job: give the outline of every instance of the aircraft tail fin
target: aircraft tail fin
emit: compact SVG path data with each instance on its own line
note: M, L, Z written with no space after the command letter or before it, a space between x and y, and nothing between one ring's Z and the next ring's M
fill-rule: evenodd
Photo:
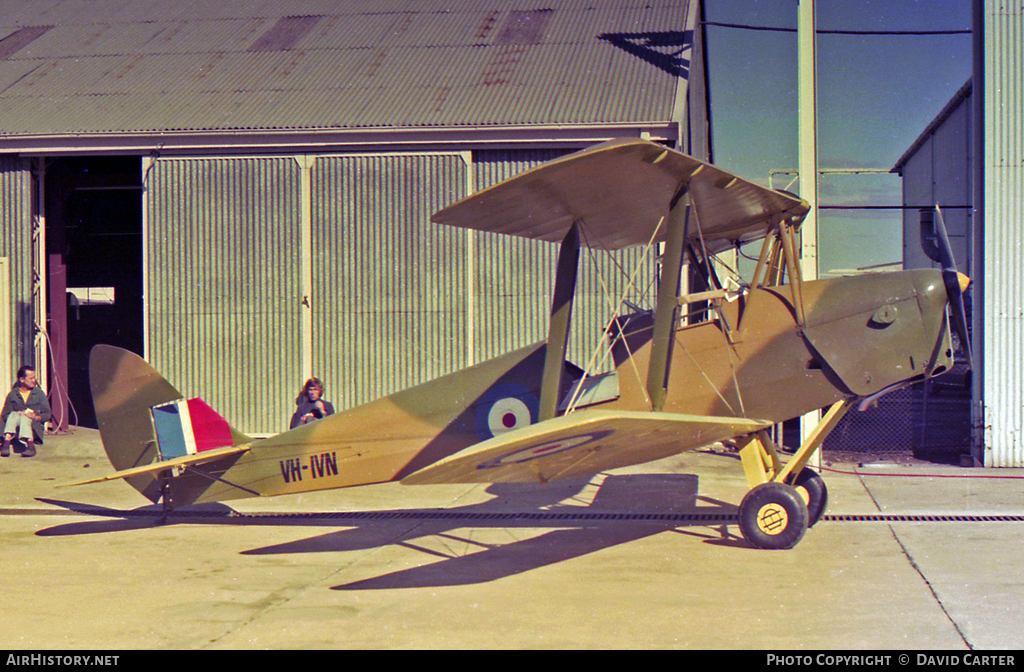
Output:
M137 469L219 448L250 443L251 439L238 431L201 399L186 399L146 361L134 353L108 345L96 345L90 355L90 382L94 407L104 448L113 467L118 471ZM144 471L124 479L155 504L162 497L159 470Z

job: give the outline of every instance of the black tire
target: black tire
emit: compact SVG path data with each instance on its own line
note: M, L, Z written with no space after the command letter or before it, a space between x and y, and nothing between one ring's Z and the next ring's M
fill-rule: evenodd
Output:
M826 484L818 473L808 468L804 468L798 476L794 483L795 487L802 488L807 492L809 500L807 504L808 514L808 527L813 527L824 515L828 502L828 494Z
M770 482L756 486L748 492L741 502L739 510L739 525L744 538L755 548L770 550L782 550L794 547L802 538L808 527L808 510L801 496L794 487L782 483Z

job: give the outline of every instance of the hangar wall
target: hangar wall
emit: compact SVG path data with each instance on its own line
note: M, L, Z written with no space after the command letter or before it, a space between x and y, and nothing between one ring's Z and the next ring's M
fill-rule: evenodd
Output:
M1024 163L1024 65L1024 4L984 0L984 24L984 220L983 267L984 277L983 316L983 382L985 445L985 465L1024 467L1024 318L1024 283L1020 280L1024 262Z
M429 215L460 198L560 154L554 150L487 150L483 151L244 157L178 157L151 160L145 164L144 230L146 261L146 358L187 396L201 396L244 433L267 434L285 430L300 386L310 374L323 378L339 411L490 358L545 337L557 245L433 225ZM612 312L604 292L642 304L652 296L653 262L638 249L613 254L582 252L569 359L585 365ZM637 288L625 293L633 267L645 262Z
M32 294L33 278L32 271L33 267L32 222L33 217L32 198L33 183L29 161L18 157L0 155L0 242L0 257L7 257L10 276L10 299L12 311L9 336L12 347L9 354L3 356L10 357L10 371L16 371L22 364L34 362L34 340ZM5 380L0 383L5 386L12 382Z

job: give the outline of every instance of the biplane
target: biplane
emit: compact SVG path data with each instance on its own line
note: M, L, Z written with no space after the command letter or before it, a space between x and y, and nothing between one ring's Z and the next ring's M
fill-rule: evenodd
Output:
M547 339L482 363L270 437L255 440L240 433L199 398L187 399L138 355L109 346L97 345L90 357L90 383L102 440L115 472L83 483L123 479L154 503L169 508L255 496L268 496L396 481L408 484L539 482L588 476L724 441L737 451L750 489L737 508L743 538L759 549L791 549L821 517L827 504L827 486L807 463L850 406L941 373L953 365L951 326L967 344L962 294L969 280L957 272L944 235L944 268L803 280L797 235L809 205L791 194L762 187L683 153L644 140L622 139L596 145L536 167L446 207L431 218L437 224L525 237L560 244ZM612 370L583 369L567 361L567 347L581 250L616 250L635 246L657 250L659 270L653 307L621 309L601 336ZM714 262L717 254L750 243L761 247L751 279L721 282ZM770 432L776 424L827 407L820 422L788 459ZM700 291L688 291L684 268L705 280Z

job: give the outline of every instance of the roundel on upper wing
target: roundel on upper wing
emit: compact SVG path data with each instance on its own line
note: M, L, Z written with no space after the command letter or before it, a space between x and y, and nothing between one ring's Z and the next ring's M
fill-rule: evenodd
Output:
M491 388L480 398L476 408L476 429L481 440L486 440L514 430L520 429L536 422L539 410L539 403L535 394L521 385L503 384Z

